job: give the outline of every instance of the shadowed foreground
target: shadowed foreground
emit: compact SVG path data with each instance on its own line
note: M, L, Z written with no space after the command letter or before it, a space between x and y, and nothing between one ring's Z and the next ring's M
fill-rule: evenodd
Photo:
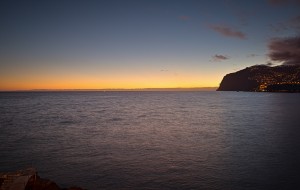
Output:
M0 178L0 190L84 190L84 189L77 187L64 188L60 188L56 183L50 180L41 178L37 174L36 170L33 168L27 168L29 169L21 170L14 172L1 173Z

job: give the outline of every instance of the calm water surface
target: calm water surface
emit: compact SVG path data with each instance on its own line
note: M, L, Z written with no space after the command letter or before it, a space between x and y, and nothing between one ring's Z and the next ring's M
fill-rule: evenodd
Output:
M74 185L81 186L90 190L105 189L289 189L300 189L300 94L264 93L224 92L40 92L0 93L0 171L12 171L25 168L31 165L37 168L40 176L54 180L62 187L66 187Z

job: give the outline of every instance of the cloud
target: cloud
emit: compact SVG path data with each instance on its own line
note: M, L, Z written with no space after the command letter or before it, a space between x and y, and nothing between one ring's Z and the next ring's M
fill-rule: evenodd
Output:
M251 54L247 55L247 57L256 57L260 55L257 54Z
M210 25L209 28L220 34L224 36L237 38L242 39L246 39L246 35L243 32L235 30L231 28L226 26L214 25Z
M179 20L186 21L191 19L190 16L184 15L182 15L177 18L181 19Z
M271 60L277 62L281 62L284 64L299 64L300 66L300 35L299 35L295 37L283 38L275 38L270 41L269 46L269 53L268 55Z
M216 62L225 61L223 60L228 60L230 57L229 56L214 54L216 55L212 56L212 61Z

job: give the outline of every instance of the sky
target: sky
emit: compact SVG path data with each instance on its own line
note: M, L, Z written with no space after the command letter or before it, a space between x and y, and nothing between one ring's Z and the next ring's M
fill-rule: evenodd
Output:
M282 64L297 63L300 59L300 0L254 0L250 1L228 0L103 0L92 1L76 0L28 1L2 0L0 4L0 90L64 89L118 89L218 87L224 75L257 64Z

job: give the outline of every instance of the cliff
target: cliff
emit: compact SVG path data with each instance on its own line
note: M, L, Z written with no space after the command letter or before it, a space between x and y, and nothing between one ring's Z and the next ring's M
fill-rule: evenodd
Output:
M271 67L264 65L255 65L257 66L248 67L234 73L227 74L223 79L217 91L260 91L281 92L285 92L283 91L292 92L300 92L300 65L283 65Z

